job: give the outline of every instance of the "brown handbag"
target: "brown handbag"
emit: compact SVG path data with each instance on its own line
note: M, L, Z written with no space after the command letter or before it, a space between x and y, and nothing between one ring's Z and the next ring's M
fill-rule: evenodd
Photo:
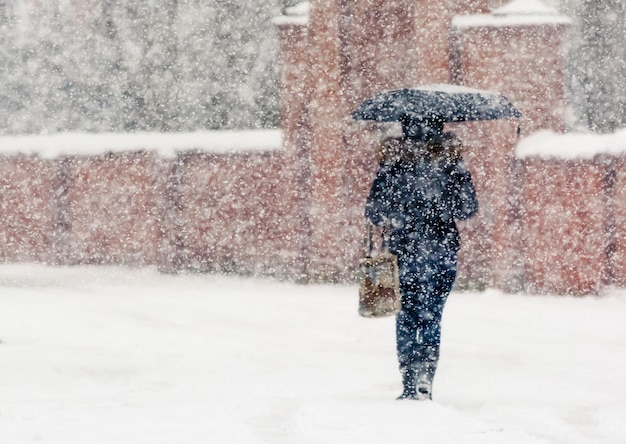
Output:
M368 223L364 235L362 256L359 262L358 278L359 282L359 315L366 317L382 317L395 315L401 309L401 301L397 257L389 251L388 240L388 229L383 229L381 242L379 251L374 252L372 239L373 235L373 226Z

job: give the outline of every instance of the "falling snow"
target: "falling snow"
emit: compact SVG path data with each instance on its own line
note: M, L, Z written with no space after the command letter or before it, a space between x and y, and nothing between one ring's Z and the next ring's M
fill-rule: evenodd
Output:
M335 443L425 442L430 443L619 444L626 442L626 386L623 375L626 347L626 2L610 0L468 0L437 2L366 0L163 0L0 0L0 261L0 443ZM350 113L360 101L386 86L409 87L417 79L508 90L515 105L527 112L524 120L452 124L464 145L464 157L475 180L481 212L462 227L459 277L444 314L442 354L433 403L394 402L401 389L396 363L393 319L359 319L354 274L362 232L364 197L376 170L375 146L393 127L351 121Z

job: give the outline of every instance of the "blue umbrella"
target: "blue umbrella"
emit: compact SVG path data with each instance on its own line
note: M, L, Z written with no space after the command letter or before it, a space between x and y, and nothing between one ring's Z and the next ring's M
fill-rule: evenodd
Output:
M445 122L457 122L517 118L522 117L521 112L505 97L495 92L475 89L456 85L437 84L410 89L406 88L381 92L366 100L352 113L352 117L357 120L370 120L382 122L389 122L398 121L403 123L409 120L418 124L422 122L426 123L437 122L441 124Z

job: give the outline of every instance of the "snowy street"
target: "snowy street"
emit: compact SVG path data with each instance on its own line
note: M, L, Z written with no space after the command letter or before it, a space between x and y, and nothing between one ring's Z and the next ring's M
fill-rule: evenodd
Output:
M434 389L434 402L394 401L402 389L395 359L393 318L374 320L357 317L357 287L324 285L302 286L265 280L207 275L167 276L150 269L133 270L108 267L55 268L32 265L0 265L0 443L90 444L217 443L430 443L563 443L626 443L626 377L626 290L594 298L506 295L494 291L452 294L444 312L442 355Z

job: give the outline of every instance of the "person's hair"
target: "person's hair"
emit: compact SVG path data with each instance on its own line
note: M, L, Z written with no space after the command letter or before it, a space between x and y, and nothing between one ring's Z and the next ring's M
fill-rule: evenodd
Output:
M462 145L460 140L451 132L444 132L439 138L428 141L419 141L409 140L405 138L389 137L382 140L376 151L376 158L380 164L403 163L412 163L419 159L456 161L462 157Z

